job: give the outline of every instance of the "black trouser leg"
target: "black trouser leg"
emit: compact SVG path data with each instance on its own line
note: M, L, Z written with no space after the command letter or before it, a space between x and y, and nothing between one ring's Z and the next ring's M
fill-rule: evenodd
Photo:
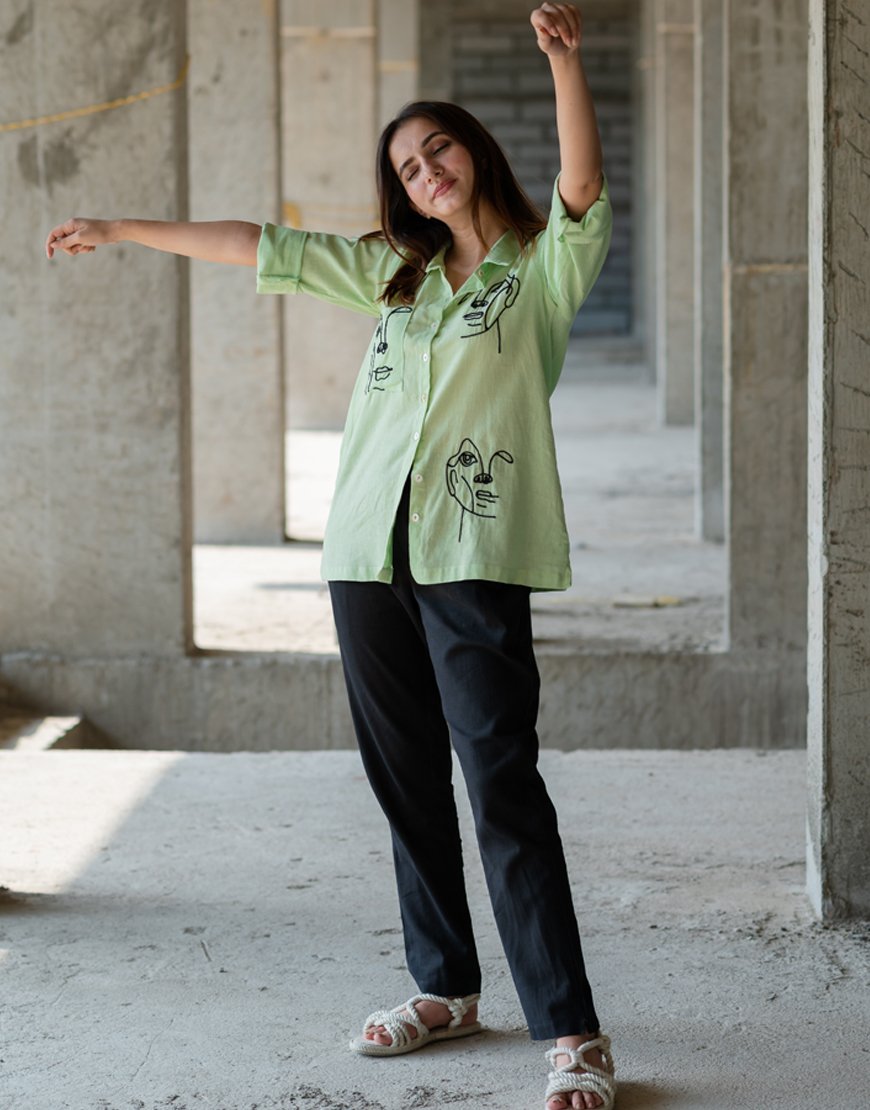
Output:
M392 586L379 583L332 582L330 589L353 719L363 763L372 788L390 824L408 970L422 992L451 996L473 994L480 990L480 972L465 891L460 837L452 784L451 750L439 694L421 629Z
M533 653L528 588L488 582L463 582L415 588L424 628L454 746L460 759L474 815L480 849L496 921L532 1037L542 1039L581 1032L596 1032L599 1026L586 973L555 811L537 767L538 743L536 728L540 679Z

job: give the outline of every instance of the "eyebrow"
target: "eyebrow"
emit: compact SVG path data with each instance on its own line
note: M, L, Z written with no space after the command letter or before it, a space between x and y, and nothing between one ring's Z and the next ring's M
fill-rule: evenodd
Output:
M435 136L446 133L440 130L435 130L425 137L420 144L421 149L425 147L427 143L431 141ZM400 178L406 167L413 161L414 156L413 155L402 163L398 171Z

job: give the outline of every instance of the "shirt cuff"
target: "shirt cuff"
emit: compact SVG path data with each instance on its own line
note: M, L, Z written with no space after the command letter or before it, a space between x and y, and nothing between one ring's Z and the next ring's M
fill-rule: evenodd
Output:
M602 174L602 184L600 194L580 220L573 220L568 214L558 188L560 173L554 184L550 220L557 224L557 234L559 239L574 243L586 242L599 239L608 232L612 222L612 213L606 176Z
M262 228L257 250L257 277L256 292L261 293L297 293L301 277L302 259L307 232L265 223Z

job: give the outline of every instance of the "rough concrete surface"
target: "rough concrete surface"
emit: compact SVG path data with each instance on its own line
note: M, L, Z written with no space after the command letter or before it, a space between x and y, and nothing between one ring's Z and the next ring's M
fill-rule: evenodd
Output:
M345 1046L370 1009L404 1000L414 989L404 969L386 826L369 793L355 752L196 754L141 752L0 753L0 881L8 888L0 902L0 1109L5 1110L395 1110L460 1106L472 1110L541 1109L545 1046L530 1043L490 916L476 851L468 847L469 888L484 971L483 1036L390 1060L357 1059ZM618 1110L714 1110L815 1107L854 1110L865 1105L870 1057L870 932L867 925L822 926L812 917L804 892L804 757L798 752L544 752L541 763L560 813L589 970L604 1028L612 1035L621 1088ZM473 838L464 797L460 798L467 845Z

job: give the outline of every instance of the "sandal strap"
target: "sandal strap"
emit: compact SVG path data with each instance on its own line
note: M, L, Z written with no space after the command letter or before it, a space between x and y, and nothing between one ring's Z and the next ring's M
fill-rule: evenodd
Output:
M575 1048L564 1046L554 1046L544 1054L555 1071L564 1071L569 1072L578 1067L595 1072L601 1070L586 1062L585 1053L591 1049L599 1049L604 1057L607 1073L611 1075L615 1072L611 1054L611 1042L609 1037L602 1033ZM567 1056L571 1059L568 1064L557 1065L555 1061L558 1056Z
M452 998L426 993L421 993L412 997L406 1005L407 1008L419 1001L427 1001L443 1005L451 1012L451 1020L446 1028L454 1028L460 1025L470 1006L478 1002L480 998L480 993L462 997Z
M615 1082L612 1077L606 1073L600 1072L596 1074L587 1071L581 1072L559 1072L550 1073L545 1093L545 1101L556 1095L569 1093L574 1090L598 1095L605 1107L612 1107L616 1089Z
M544 1053L553 1070L549 1074L545 1098L575 1090L598 1094L606 1106L612 1104L616 1089L614 1074L615 1070L610 1052L610 1039L604 1035L600 1035L575 1048L557 1046ZM605 1064L604 1070L584 1060L584 1052L595 1048L601 1049ZM556 1059L561 1056L568 1056L568 1063L557 1064Z
M407 1007L399 1007L395 1009L375 1011L367 1017L364 1024L363 1033L374 1027L383 1026L390 1037L392 1046L397 1047L403 1047L411 1041L409 1027L413 1025L420 1036L425 1036L428 1031L413 1008L409 1009L407 1014L399 1015Z
M453 999L426 993L413 995L407 1002L392 1009L375 1011L365 1019L363 1032L377 1026L382 1026L390 1036L392 1047L403 1047L411 1041L409 1026L413 1026L421 1037L427 1036L430 1031L419 1016L415 1003L422 1001L434 1002L445 1005L453 1016L447 1027L454 1028L460 1024L470 1005L480 1000L478 994Z

